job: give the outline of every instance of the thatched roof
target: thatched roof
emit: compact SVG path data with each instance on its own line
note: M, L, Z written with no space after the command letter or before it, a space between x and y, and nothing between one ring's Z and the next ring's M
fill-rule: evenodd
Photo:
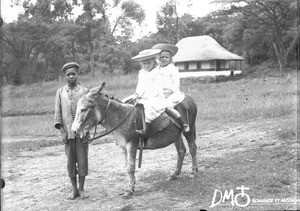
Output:
M228 51L212 38L210 36L204 35L205 36L200 36L188 37L181 39L176 45L179 49L177 53L173 58L175 62L197 61L201 61L216 60L216 59L223 60L244 60L243 58L239 56Z

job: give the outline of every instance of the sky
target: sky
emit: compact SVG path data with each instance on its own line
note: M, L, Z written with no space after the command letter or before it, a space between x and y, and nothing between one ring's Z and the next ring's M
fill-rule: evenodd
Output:
M159 11L162 6L167 0L133 0L140 5L145 11L146 15L145 20L141 27L137 28L136 31L135 36L143 36L156 31L156 12ZM202 17L215 9L215 5L211 4L212 0L178 0L178 12L180 17L183 13L188 13L195 17ZM12 22L17 19L19 13L22 12L22 7L11 7L11 4L16 0L1 0L1 16L6 23ZM190 8L187 5L189 1L193 4Z
M145 20L140 30L140 35L145 35L155 31L156 29L156 12L160 10L163 5L165 4L166 0L134 0L134 1L142 6L145 11L146 15ZM188 7L188 0L178 0L179 4L178 5L178 10L179 16L183 15L184 13L188 13L195 17L202 17L206 15L215 8L213 4L209 4L213 1L211 0L189 0L192 4L192 6ZM135 34L138 35L138 32Z

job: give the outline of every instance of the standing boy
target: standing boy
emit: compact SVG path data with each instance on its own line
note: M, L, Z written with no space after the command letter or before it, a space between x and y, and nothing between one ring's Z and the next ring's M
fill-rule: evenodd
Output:
M85 178L88 173L88 144L83 144L79 138L75 137L71 130L72 123L75 117L77 104L79 98L88 92L88 89L84 87L79 83L77 82L78 78L79 66L76 62L70 62L63 66L62 70L65 75L67 81L66 85L57 90L56 94L55 105L55 111L54 124L55 128L59 129L62 136L62 140L65 145L65 151L67 158L67 167L68 175L70 178L72 186L72 195L67 199L73 200L78 196L82 198L86 198L84 190L84 186ZM77 188L77 173L79 176L79 188Z

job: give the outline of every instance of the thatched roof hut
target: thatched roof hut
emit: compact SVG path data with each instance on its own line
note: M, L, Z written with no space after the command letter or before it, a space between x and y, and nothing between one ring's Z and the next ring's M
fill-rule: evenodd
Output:
M239 72L237 73L241 73L242 68L242 64L243 58L237 55L230 52L223 47L216 41L209 36L205 35L203 36L187 37L179 41L176 45L179 49L177 54L173 58L175 63L179 68L179 72L200 72L209 71L208 74L212 74L212 71L217 72L216 74L221 74L225 73L231 75L235 74L234 70Z
M205 36L200 36L190 37L184 38L177 43L176 45L179 49L177 54L173 57L175 62L198 61L219 60L244 60L243 58L237 55L230 52L223 47L216 41L212 38L210 36L204 35Z

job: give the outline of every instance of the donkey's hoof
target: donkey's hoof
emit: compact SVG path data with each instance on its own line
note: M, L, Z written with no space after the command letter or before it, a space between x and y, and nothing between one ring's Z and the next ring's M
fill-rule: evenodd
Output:
M175 180L177 180L177 176L171 175L168 179L168 181Z
M133 196L133 191L127 190L126 190L123 195L122 197L125 198L129 198Z

